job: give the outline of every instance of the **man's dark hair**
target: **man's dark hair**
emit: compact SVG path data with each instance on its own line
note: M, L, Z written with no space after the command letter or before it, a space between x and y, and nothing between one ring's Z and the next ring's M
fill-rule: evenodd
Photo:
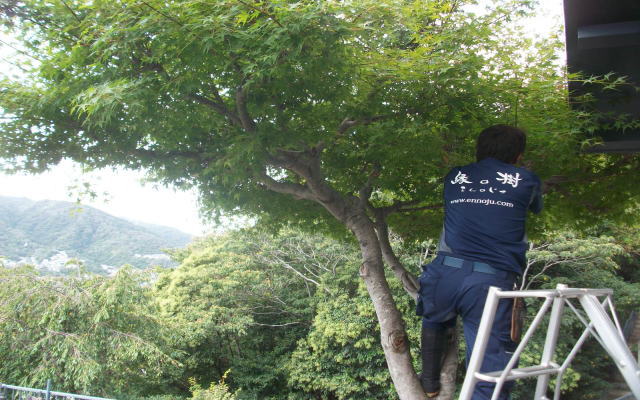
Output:
M526 144L526 135L524 131L516 127L505 125L494 125L483 130L477 139L476 154L477 162L486 158L491 157L510 164L515 164L519 157L524 151Z

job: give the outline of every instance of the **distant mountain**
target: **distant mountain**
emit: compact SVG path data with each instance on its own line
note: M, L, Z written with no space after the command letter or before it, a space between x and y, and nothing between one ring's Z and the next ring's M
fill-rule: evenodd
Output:
M0 196L0 256L5 258L4 263L11 265L18 262L36 264L41 268L53 272L61 272L61 265L70 259L81 259L89 269L99 272L108 272L124 264L129 264L141 268L151 265L171 265L170 259L161 251L165 249L183 247L191 241L191 236L176 229L160 226L138 223L115 217L94 208L69 202L53 201L34 201L22 198Z

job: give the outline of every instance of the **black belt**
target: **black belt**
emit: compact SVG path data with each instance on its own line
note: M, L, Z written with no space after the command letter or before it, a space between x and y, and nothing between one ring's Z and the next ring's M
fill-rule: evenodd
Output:
M502 270L498 269L486 263L482 262L472 261L450 256L438 255L435 260L435 261L447 266L455 268L462 268L465 263L471 264L471 268L473 272L477 272L495 275L501 275L505 278L517 280L518 276L517 272Z

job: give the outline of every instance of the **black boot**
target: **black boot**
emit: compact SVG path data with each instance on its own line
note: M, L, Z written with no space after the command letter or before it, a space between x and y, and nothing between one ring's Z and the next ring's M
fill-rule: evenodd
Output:
M422 370L420 377L423 390L426 392L428 397L436 397L440 390L440 376L443 358L446 351L447 338L445 329L435 329L427 328L423 326L421 336L421 348Z

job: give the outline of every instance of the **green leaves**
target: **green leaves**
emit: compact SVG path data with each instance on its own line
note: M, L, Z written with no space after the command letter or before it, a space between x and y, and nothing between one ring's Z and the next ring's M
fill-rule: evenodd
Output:
M556 232L549 235L544 243L536 244L528 253L528 266L525 289L554 289L558 283L566 284L570 287L609 288L614 290L614 301L620 320L624 325L624 319L632 310L636 310L640 304L637 292L640 288L637 282L625 280L620 270L620 266L629 255L622 245L634 236L629 231L619 230L616 238L606 235L610 229L603 225L597 233L587 236L569 232ZM605 352L595 340L588 340L572 364L568 374L564 377L562 386L563 398L597 398L601 392L610 389L609 377L594 373L605 368L614 368ZM569 353L585 328L581 321L567 309L563 318L558 348L557 360L563 360ZM521 360L522 366L532 365L539 362L545 340L545 331L540 329L534 336L533 341L526 349ZM529 397L535 383L525 381L516 386L515 399L525 399ZM540 305L541 301L530 301L528 314L530 321Z
M383 399L395 398L382 351L378 345L379 332L365 286L351 272L362 263L356 247L340 241L286 227L277 237L256 229L234 232L201 240L175 255L182 264L177 269L137 272L125 267L114 277L83 275L61 278L39 276L31 268L0 269L0 350L7 356L0 367L0 380L40 387L53 376L55 389L138 400L166 400L189 397L205 400L352 398ZM640 306L637 283L638 231L605 225L589 236L569 232L555 233L529 251L529 289L552 288L559 282L575 287L612 287L621 319ZM587 343L564 378L563 396L579 398L595 397L605 381L597 374L608 361L599 346ZM403 315L411 343L418 343L420 324L414 313L414 304L396 279L389 281ZM414 242L393 239L393 246L407 268L416 274L422 261ZM565 355L584 328L577 319L569 316L563 324L558 353ZM520 362L527 365L537 362L545 339L543 329L524 353ZM525 381L516 386L515 399L526 399L536 381ZM413 360L419 360L417 346L413 346ZM421 243L420 252L432 247L429 243Z
M123 267L114 278L81 275L63 278L38 276L33 270L23 268L18 270L0 269L0 314L0 348L4 354L11 354L0 367L1 380L32 387L44 387L48 379L53 379L56 389L72 392L88 392L96 395L113 396L119 393L144 393L151 388L161 387L167 378L175 375L180 368L165 340L172 335L158 319L147 292L142 288L149 276Z
M135 91L140 82L135 82L124 79L117 80L108 82L98 86L94 86L90 87L82 93L78 94L72 109L78 116L84 120L84 124L89 128L105 128L115 118L124 111L123 105L126 104L126 113L135 113L140 111L138 106L135 102L127 101L132 91Z
M192 395L191 399L196 400L237 400L236 394L232 393L225 381L229 371L226 371L222 377L219 383L212 382L209 388L205 389L195 382L195 379L190 379L191 389Z
M317 235L309 236L290 229L277 238L263 232L249 230L210 237L192 245L180 255L181 267L159 275L154 292L163 316L176 329L175 346L184 351L185 377L196 376L200 382L216 382L227 370L231 370L228 382L236 387L242 387L242 398L272 399L281 398L286 391L286 377L288 373L284 365L297 340L305 335L311 322L317 300L314 293L327 291L339 268L348 270L344 262L357 263L357 254L351 248Z
M375 311L369 300L366 289L361 281L354 282L346 276L330 285L330 294L318 293L320 299L311 330L306 337L299 341L287 364L290 385L297 393L290 397L298 399L333 398L342 399L364 398L369 399L385 399L396 398L395 391L390 383L383 352L378 343L380 333L375 318ZM406 318L406 326L410 337L415 343L419 334L419 320L413 316L415 305L410 297L402 294L403 290L397 280L392 280L392 287L399 306ZM416 352L413 359L419 359Z
M126 1L69 3L70 10L61 3L29 2L18 6L11 30L22 40L29 53L42 61L33 65L24 81L4 82L0 106L11 118L0 121L0 155L19 168L41 171L67 157L94 167L121 165L130 168L147 168L154 179L181 187L194 186L200 190L205 212L247 213L255 216L302 221L326 219L327 214L312 206L303 207L287 196L268 194L257 178L263 169L274 166L272 157L281 149L304 151L323 142L322 170L327 182L342 195L356 194L375 168L380 171L371 186L389 199L431 205L439 203L438 188L423 183L436 181L452 166L471 161L476 132L495 122L517 124L529 131L529 161L543 178L555 175L571 176L582 182L593 160L576 154L594 120L572 112L566 101L566 77L557 66L558 40L531 40L507 20L530 11L527 2L498 2L483 14L469 14L459 2L422 0L405 3L390 1L325 2L249 1L180 1L168 3L153 0L142 3ZM554 195L562 207L549 207L549 214L562 219L567 208L563 196ZM587 201L574 206L571 218L589 213ZM624 84L620 77L606 77L608 90ZM397 232L409 234L400 218L392 218ZM410 216L425 228L431 215ZM589 190L583 194L602 199L602 191ZM631 121L616 120L617 128L630 127ZM609 204L628 209L626 200ZM252 128L247 133L241 119Z

